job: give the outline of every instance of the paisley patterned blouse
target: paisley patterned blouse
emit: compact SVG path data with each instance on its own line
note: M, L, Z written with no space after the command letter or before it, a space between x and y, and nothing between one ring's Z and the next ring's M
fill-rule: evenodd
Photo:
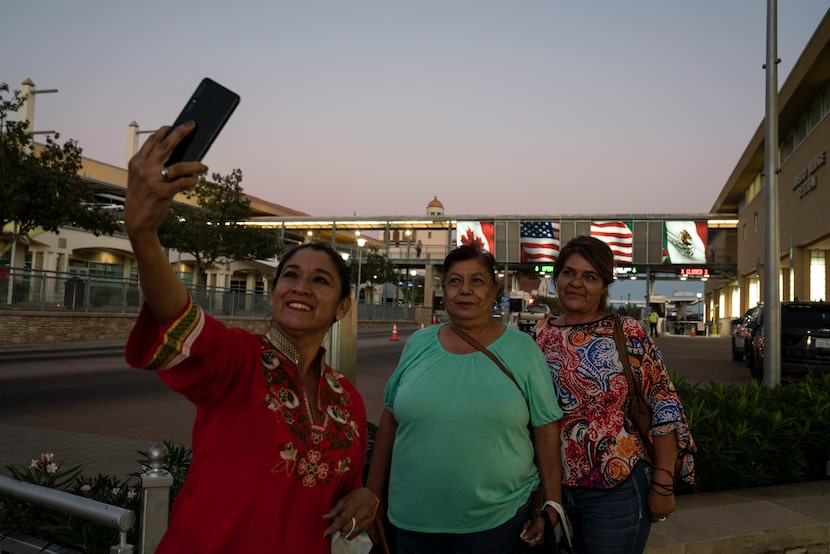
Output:
M597 321L576 325L557 325L551 320L538 326L534 332L536 341L545 355L564 416L560 423L562 437L563 485L600 489L614 488L626 479L638 461L648 457L641 438L627 415L629 406L628 388L622 364L613 335L614 320L611 315ZM676 430L680 449L684 457L684 468L681 474L686 481L693 482L691 453L696 449L687 424L683 408L657 347L636 319L623 316L622 321L631 366L636 381L642 388L644 397L652 409L652 435L664 435Z

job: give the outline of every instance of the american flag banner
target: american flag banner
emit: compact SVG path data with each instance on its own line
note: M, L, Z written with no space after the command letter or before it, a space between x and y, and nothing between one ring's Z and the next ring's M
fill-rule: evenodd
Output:
M488 251L495 256L495 244L494 221L458 221L456 224L457 242L457 246L464 244L471 244L480 249Z
M607 244L611 249L617 262L633 263L633 235L631 229L631 223L626 221L591 221L591 236L601 240Z
M520 232L521 262L553 262L558 258L560 247L560 221L521 221L520 226Z

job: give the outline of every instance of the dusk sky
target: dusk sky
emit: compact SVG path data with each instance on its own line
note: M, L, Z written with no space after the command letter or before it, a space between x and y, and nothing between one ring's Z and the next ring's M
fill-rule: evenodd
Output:
M172 122L202 77L209 76L242 95L240 106L204 161L212 170L223 174L240 167L246 193L317 216L421 215L435 195L449 214L671 214L708 212L765 113L766 2L762 0L595 0L590 2L461 0L392 2L364 1L175 2L148 0L142 2L42 0L4 3L0 27L0 80L15 89L28 77L41 89L59 88L59 93L37 96L35 130L59 130L62 139L77 139L86 157L125 168L128 124L134 120L146 131ZM830 6L827 0L779 0L779 87Z

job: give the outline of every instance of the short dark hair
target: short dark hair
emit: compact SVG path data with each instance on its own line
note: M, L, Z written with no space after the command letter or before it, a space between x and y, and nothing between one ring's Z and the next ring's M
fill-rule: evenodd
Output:
M327 254L331 260L341 281L340 300L351 296L351 277L352 273L350 265L328 244L323 242L310 242L296 247L287 253L281 260L278 265L275 276L272 282L271 289L274 289L285 265L290 259L300 251L306 249L310 249Z
M572 239L562 248L554 265L554 282L556 282L567 260L574 254L579 254L592 264L606 287L606 292L601 296L599 308L605 310L608 306L608 296L607 287L614 282L614 258L612 250L606 243L594 237L581 235Z
M493 283L497 284L496 273L496 262L494 256L489 252L469 244L463 244L450 251L444 260L442 282L443 282L451 268L456 263L471 260L478 260L486 267L491 277Z

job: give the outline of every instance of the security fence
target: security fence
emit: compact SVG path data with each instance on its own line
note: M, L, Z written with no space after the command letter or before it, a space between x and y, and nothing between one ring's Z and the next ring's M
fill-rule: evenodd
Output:
M0 268L0 309L39 311L61 311L137 313L142 305L143 297L139 281L135 279L122 279L38 270ZM227 315L241 317L269 317L271 313L269 292L251 293L228 288L185 285L193 299L203 310L213 315ZM357 306L359 320L398 321L415 321L415 307L387 304L368 304L362 303Z
M138 280L101 277L49 271L12 269L0 269L0 309L43 311L69 310L87 312L106 312L135 313L139 311L143 300L142 292ZM271 313L268 293L252 293L226 288L202 286L187 286L191 296L205 311L214 315L253 316L267 316Z

